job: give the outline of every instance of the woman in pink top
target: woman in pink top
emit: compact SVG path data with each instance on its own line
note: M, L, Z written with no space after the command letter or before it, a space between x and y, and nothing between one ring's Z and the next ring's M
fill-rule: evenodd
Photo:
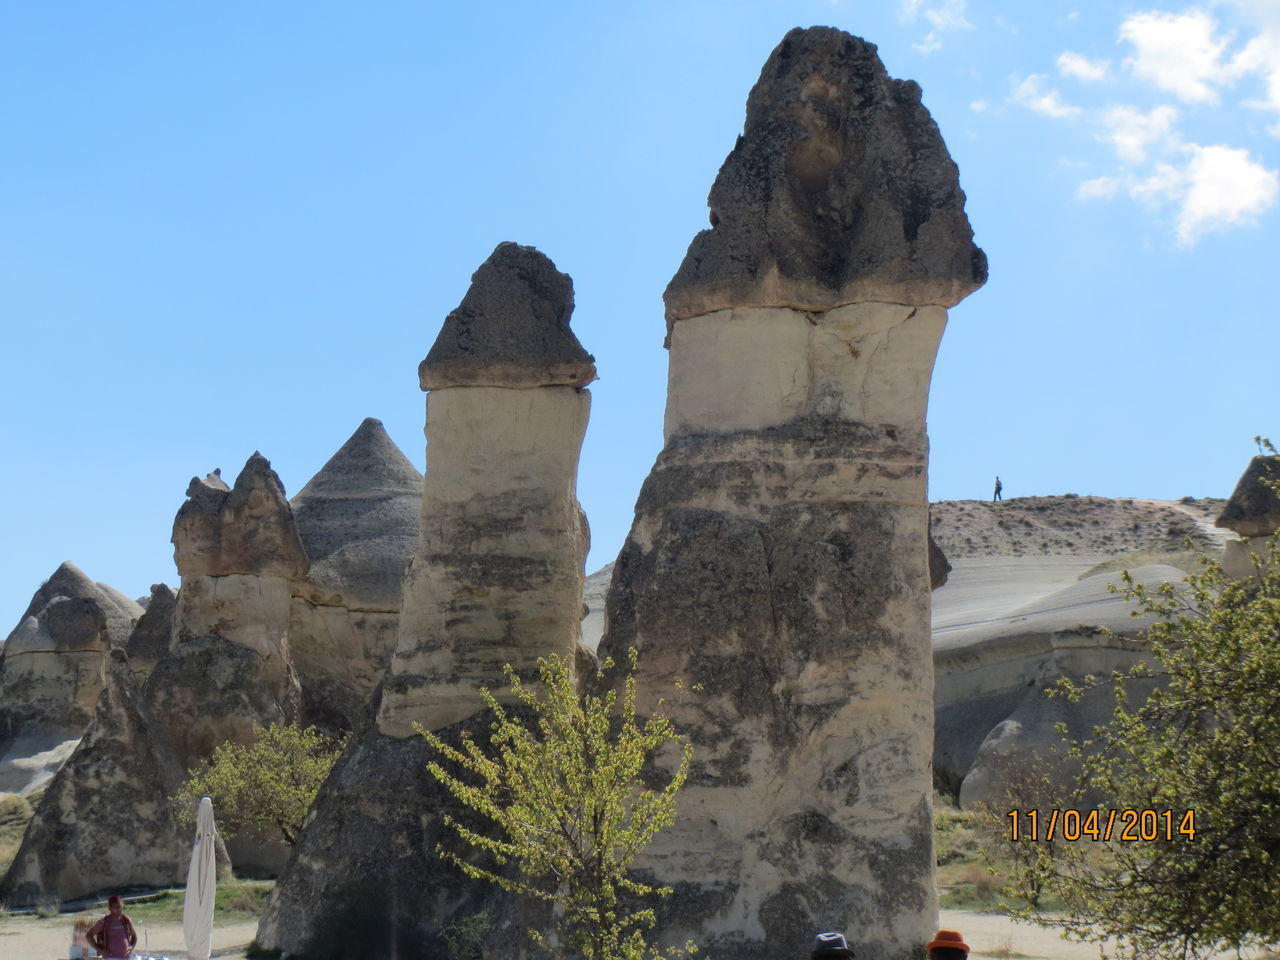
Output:
M132 921L123 913L121 897L114 895L108 899L109 913L92 926L88 933L88 940L99 952L103 957L115 960L128 960L137 941L137 935Z

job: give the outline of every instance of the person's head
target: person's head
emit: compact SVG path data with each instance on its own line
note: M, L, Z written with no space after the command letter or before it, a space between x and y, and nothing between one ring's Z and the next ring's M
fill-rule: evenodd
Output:
M964 941L960 931L939 929L934 938L926 947L931 960L967 960L970 948Z
M122 901L119 895L112 895L107 902L109 912L113 915L119 915L122 911Z
M855 960L855 954L848 946L845 936L839 932L824 932L816 936L811 952L811 960Z

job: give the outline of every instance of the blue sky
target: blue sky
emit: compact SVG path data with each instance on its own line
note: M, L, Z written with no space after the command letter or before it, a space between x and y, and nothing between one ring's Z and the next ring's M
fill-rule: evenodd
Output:
M487 4L235 2L212 4L54 2L0 4L0 443L6 454L0 561L0 617L7 631L39 584L65 559L134 596L175 577L168 538L189 477L219 467L231 478L255 448L265 453L293 495L367 416L377 416L420 469L425 461L416 367L477 267L500 240L536 245L575 279L575 330L600 367L578 489L594 531L590 571L614 557L629 527L636 494L659 449L666 379L661 293L706 217L705 195L741 127L746 96L768 54L791 26L836 25L876 43L891 75L917 80L959 167L977 240L990 256L991 282L954 310L939 354L929 412L932 498L986 497L998 472L1009 496L1067 493L1169 498L1228 494L1261 433L1280 434L1273 391L1280 344L1272 281L1280 270L1280 0L1224 0L1204 3L935 0Z

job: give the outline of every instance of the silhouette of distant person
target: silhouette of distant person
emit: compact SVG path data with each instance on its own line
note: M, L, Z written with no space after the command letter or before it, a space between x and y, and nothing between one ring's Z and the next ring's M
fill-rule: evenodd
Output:
M1002 493L1003 485L998 475L995 479L993 498L993 502L1002 500Z

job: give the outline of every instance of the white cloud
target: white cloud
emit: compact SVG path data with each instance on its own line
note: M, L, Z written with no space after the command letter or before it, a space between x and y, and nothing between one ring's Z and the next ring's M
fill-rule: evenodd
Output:
M1247 150L1218 145L1208 147L1195 145L1187 171L1187 188L1178 217L1178 236L1183 243L1190 245L1204 232L1253 221L1262 212L1274 204L1280 191L1280 176L1253 160Z
M990 105L988 101L980 99L973 101L969 104L969 108L976 113L981 113L985 112L989 109Z
M1181 15L1156 11L1134 14L1120 26L1120 37L1135 46L1135 55L1124 62L1136 76L1190 103L1218 104L1220 98L1216 87L1231 80L1234 72L1222 59L1228 41L1216 39L1217 24L1208 14L1194 9Z
M971 28L972 24L965 17L966 0L942 0L942 2L924 10L924 17L935 29L940 31Z
M1141 164L1147 159L1147 148L1153 144L1161 143L1169 146L1177 144L1177 138L1173 131L1173 126L1178 116L1177 110L1170 106L1159 106L1145 113L1132 106L1123 105L1110 108L1103 115L1103 122L1108 131L1099 138L1112 143L1120 159L1129 164Z
M1082 199L1109 199L1114 196L1121 184L1119 179L1111 177L1104 176L1086 181L1080 184L1077 190L1077 196Z
M1056 88L1045 90L1043 86L1044 76L1032 74L1020 83L1013 93L1014 99L1035 111L1058 118L1076 115L1082 112L1080 108L1064 102Z
M1177 203L1177 236L1182 245L1190 247L1205 233L1250 223L1275 204L1280 192L1280 174L1255 161L1245 149L1219 145L1207 146L1192 143L1185 148L1190 157L1182 167L1160 162L1148 177L1130 182L1129 193L1135 199L1157 205Z
M1069 75L1088 82L1098 82L1107 79L1110 64L1110 60L1091 60L1080 54L1070 51L1065 51L1058 57L1056 64L1059 72L1065 75Z
M913 48L923 53L928 54L934 52L942 47L941 39L936 31L930 31L922 40L921 42L912 44Z
M967 0L900 0L902 15L909 22L914 21L922 16L932 28L920 42L913 44L914 48L928 54L942 47L941 34L947 31L962 29L970 29L973 25L965 17Z
M1265 92L1265 98L1246 101L1248 106L1280 113L1280 4L1273 0L1232 0L1242 17L1257 26L1260 32L1248 41L1244 47L1231 63L1231 69L1241 75L1257 73L1262 80ZM1280 136L1280 122L1269 130L1273 135Z

